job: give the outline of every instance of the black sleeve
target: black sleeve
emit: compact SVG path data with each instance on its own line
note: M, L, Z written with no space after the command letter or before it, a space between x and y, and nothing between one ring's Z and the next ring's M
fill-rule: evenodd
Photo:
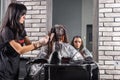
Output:
M8 42L12 40L14 40L14 33L7 27L5 27L2 31L2 36L3 42Z

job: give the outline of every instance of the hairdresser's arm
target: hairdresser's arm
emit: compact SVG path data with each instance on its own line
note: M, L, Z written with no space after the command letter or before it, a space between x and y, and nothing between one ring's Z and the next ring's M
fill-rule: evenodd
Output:
M14 40L12 40L9 42L12 47L14 48L17 53L22 54L26 52L30 51L36 48L34 45L35 44L31 44L26 46L22 46L17 42Z
M36 49L42 46L43 45L47 44L47 43L49 39L49 38L50 37L46 36L40 39L40 40L25 46L21 46L19 43L14 40L12 40L9 42L10 44L15 50L17 52L20 54L22 54L29 51Z

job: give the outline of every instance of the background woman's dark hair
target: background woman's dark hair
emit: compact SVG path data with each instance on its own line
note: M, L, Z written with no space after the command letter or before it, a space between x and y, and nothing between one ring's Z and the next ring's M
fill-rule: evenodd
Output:
M54 33L54 36L51 42L48 43L48 58L51 53L52 53L53 43L58 41L61 40L65 43L68 43L68 41L65 27L64 25L57 25L59 24L55 25L55 26L51 28L50 34L53 33ZM62 39L62 37L63 37L63 38Z
M20 36L21 34L24 29L24 25L19 22L21 15L22 17L25 13L26 14L27 9L25 5L18 3L12 3L8 6L3 22L2 21L1 31L2 31L4 27L8 27L12 30L15 35L14 36L16 40L19 34Z
M76 38L80 38L81 40L81 48L80 46L79 50L82 50L84 46L83 44L83 40L82 40L81 36L77 36L79 35L75 36L74 36L71 42L71 44L75 49L74 42L75 37Z

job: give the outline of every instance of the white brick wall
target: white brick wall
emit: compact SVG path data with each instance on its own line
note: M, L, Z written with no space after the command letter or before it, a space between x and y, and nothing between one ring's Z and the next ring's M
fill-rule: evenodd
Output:
M98 49L99 63L100 75L100 79L103 80L120 80L120 75L119 77L120 73L120 0L99 0L99 38L98 43L99 41Z
M24 4L25 6L26 4L27 10L27 11L25 23L25 27L28 35L31 41L35 41L39 40L39 39L47 34L46 31L47 33L47 25L46 27L47 23L47 0L15 0L17 1ZM21 56L28 57L34 57L39 53L39 49L37 50L31 51Z
M102 3L114 3L114 0L99 0L100 5Z

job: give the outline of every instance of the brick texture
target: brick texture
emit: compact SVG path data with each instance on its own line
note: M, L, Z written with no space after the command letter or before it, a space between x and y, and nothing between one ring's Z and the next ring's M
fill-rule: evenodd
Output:
M98 35L99 39L98 41L100 44L98 46L99 65L100 73L100 80L120 80L120 76L119 78L120 72L120 34L119 36L120 32L120 17L119 19L120 15L120 0L99 0L99 37Z

